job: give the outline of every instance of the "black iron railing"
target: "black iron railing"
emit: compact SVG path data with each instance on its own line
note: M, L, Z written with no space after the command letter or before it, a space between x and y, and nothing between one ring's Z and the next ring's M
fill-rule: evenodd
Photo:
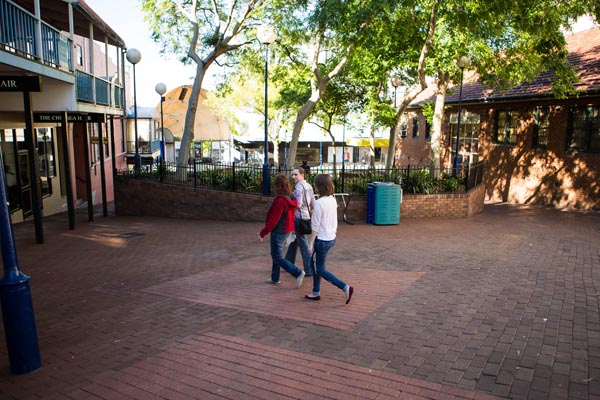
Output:
M312 184L317 173L327 173L332 175L337 192L353 195L366 195L368 183L379 182L392 182L401 185L405 194L464 193L482 182L484 166L482 162L476 164L463 166L458 176L454 177L446 170L435 170L428 167L414 167L387 169L383 168L353 167L322 168L307 177L307 181ZM263 166L258 164L226 163L210 163L190 162L186 167L179 167L175 164L163 162L144 166L141 170L120 171L118 175L128 179L141 179L176 185L262 195L262 176ZM271 184L277 174L285 174L291 177L291 170L282 170L271 168Z

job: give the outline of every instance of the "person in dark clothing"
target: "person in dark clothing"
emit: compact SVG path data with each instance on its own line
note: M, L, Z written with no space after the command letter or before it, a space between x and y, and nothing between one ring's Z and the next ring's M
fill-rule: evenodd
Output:
M284 175L277 175L274 184L274 191L276 196L271 205L267 213L265 225L258 234L258 242L262 243L265 236L270 232L270 240L272 263L272 270L271 275L267 282L274 284L280 284L280 268L282 268L296 278L296 288L299 288L302 283L305 273L289 261L285 259L282 255L284 244L289 242L294 230L294 215L298 204L297 200L291 198L292 188L288 178Z
M306 174L310 174L310 167L307 163L307 160L303 160L301 167L303 168L306 173Z

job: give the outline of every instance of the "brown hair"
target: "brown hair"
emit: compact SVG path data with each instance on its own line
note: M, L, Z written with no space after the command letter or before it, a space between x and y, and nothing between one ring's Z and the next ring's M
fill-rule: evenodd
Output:
M306 176L306 172L304 168L300 166L293 168L296 170L298 170L299 174L304 175L302 176Z
M288 195L292 193L292 188L288 178L286 175L285 175L280 174L275 177L274 188L274 193L277 195Z
M335 194L335 188L332 180L329 174L319 174L315 179L314 183L316 189L320 196L329 196Z

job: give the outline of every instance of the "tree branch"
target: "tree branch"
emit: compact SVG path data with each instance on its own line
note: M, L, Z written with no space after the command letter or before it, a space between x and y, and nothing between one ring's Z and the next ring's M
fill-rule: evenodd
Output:
M418 70L418 77L422 90L426 90L427 86L425 74L425 63L427 55L432 45L434 37L436 27L437 19L437 11L439 3L439 0L435 0L432 6L428 34L419 59Z

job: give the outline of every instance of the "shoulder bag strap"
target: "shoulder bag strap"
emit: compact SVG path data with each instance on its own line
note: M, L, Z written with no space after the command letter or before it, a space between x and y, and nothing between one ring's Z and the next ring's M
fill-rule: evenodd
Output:
M306 193L306 189L305 189L304 185L302 185L304 201L305 201L305 204L309 213L309 217L311 217L311 213L309 205L307 201Z

